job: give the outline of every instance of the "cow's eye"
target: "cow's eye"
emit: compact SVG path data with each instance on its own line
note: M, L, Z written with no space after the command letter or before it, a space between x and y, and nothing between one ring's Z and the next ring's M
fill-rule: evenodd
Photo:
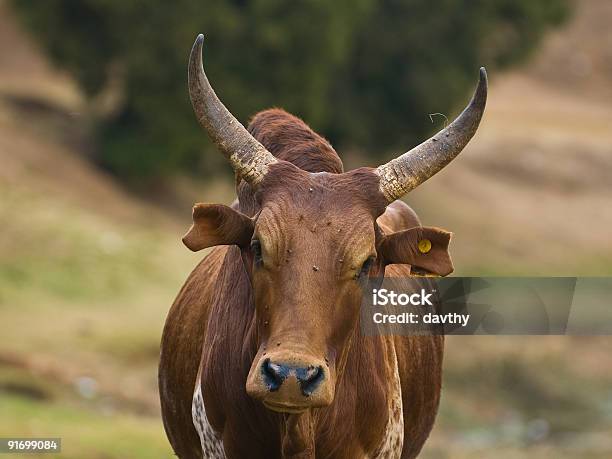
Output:
M374 263L375 259L372 255L366 259L361 268L359 272L356 276L356 279L360 279L368 275Z
M260 241L257 239L253 239L251 242L251 249L253 256L253 261L256 266L261 266L263 263L262 250Z

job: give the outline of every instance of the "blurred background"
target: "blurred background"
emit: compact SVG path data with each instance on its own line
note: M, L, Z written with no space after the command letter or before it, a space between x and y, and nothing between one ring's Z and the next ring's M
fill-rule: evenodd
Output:
M466 103L476 83L479 65L487 65L490 79L489 104L477 136L457 161L406 198L425 223L454 231L452 250L458 275L612 276L612 2L605 0L512 0L466 1L384 0L279 2L274 0L156 1L49 0L45 2L0 0L0 436L62 436L64 458L172 457L160 419L156 375L161 330L167 311L185 278L204 254L191 254L179 241L191 221L191 205L197 201L230 203L234 196L231 169L210 145L193 116L186 89L186 62L195 34L204 31L206 70L221 98L243 123L259 110L278 105L298 115L333 142L348 168L380 163L404 151L445 125ZM465 337L453 336L447 340L443 397L437 424L421 455L425 458L514 457L555 458L612 458L612 337Z

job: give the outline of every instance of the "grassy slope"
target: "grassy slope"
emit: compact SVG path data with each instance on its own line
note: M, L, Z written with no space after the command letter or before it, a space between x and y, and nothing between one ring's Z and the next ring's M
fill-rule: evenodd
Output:
M9 190L0 185L0 193L10 198L0 202L0 219L3 223L1 246L3 259L0 265L0 322L2 330L0 349L0 436L14 434L63 436L65 457L171 457L159 417L157 397L156 370L159 337L168 306L194 260L179 245L178 239L156 229L147 230L118 223L37 192L11 186ZM88 381L93 381L93 386L88 392Z
M0 290L0 435L61 435L64 439L64 457L171 457L159 417L156 387L158 344L165 313L183 279L201 256L188 253L178 239L188 223L189 202L184 201L184 218L176 220L130 195L84 162L63 133L73 124L84 124L77 114L82 102L68 80L49 69L27 42L19 42L19 52L0 51ZM610 134L606 126L612 125L612 111L607 97L590 98L589 86L563 80L548 84L547 62L536 59L532 70L492 79L491 102L479 137L459 162L409 197L427 224L445 226L456 233L453 251L461 274L502 273L611 274L612 248L609 238L611 193L608 179ZM609 457L612 453L612 369L607 365L611 343L607 338L496 338L450 337L447 348L444 391L439 422L422 456L432 458L485 456L508 457ZM575 24L550 39L545 52L559 60L556 50L585 41L584 23L597 24L593 8L605 11L605 3L595 2L580 10ZM18 35L0 2L0 43L13 43ZM9 102L25 96L46 102L42 106ZM231 196L216 189L206 193L227 199Z

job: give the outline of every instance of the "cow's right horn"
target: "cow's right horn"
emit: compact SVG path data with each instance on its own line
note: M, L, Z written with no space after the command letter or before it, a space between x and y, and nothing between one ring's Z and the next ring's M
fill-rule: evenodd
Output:
M416 187L441 170L460 153L474 135L479 124L485 108L487 97L487 75L484 67L480 69L480 79L475 92L469 104L464 110L452 123L432 137L404 154L379 167L375 171L380 177L379 189L389 203L399 198Z
M189 92L193 108L200 125L205 128L213 142L229 160L236 173L251 185L255 186L263 179L268 170L268 165L278 161L263 145L254 138L220 101L211 86L203 69L202 56L202 50L204 37L201 33L196 39L191 51L188 70L188 80Z

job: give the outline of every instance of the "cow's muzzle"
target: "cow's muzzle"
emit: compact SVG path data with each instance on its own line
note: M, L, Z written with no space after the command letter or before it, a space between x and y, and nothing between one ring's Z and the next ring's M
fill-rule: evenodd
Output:
M332 401L334 393L334 386L331 382L331 374L326 362L300 355L283 352L279 352L259 357L252 366L247 381L246 389L249 395L262 401L266 407L274 411L294 413L303 411L312 407L328 406Z

